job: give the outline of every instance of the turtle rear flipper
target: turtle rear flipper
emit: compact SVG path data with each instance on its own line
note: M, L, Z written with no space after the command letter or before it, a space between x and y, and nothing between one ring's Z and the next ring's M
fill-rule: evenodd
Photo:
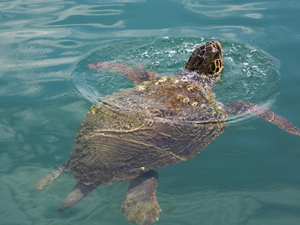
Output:
M159 214L161 210L157 202L156 195L156 190L158 182L157 175L157 171L152 170L130 181L130 185L127 192L127 195L121 208L121 210L125 215L129 221L134 222L141 225L148 225L153 223L158 220Z
M57 179L63 174L67 172L68 172L69 160L71 159L68 159L63 165L53 172L49 174L40 180L35 186L37 190L42 190L47 188Z
M100 185L101 183L89 185L87 185L82 182L78 182L73 189L69 194L66 199L64 203L60 208L59 210L62 211L70 207L78 202L90 193Z
M282 129L292 134L300 136L300 129L291 123L289 121L270 110L262 106L255 104L247 102L235 102L237 103L227 104L225 106L225 111L229 114L253 114L270 122L276 125Z
M121 73L130 79L136 84L139 84L145 81L149 81L153 80L159 76L156 72L147 70L140 64L135 64L135 66L133 67L111 61L106 61L104 62L95 62L88 65L88 67L92 69L96 69L109 70Z

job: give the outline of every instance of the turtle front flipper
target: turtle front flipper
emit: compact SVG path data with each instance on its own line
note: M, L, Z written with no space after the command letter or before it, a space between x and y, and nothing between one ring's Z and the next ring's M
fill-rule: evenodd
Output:
M49 174L43 178L35 185L37 190L42 190L47 188L57 179L63 174L67 172L68 171L69 161L68 159L63 165L53 172Z
M98 69L115 71L123 74L130 79L136 84L139 84L145 81L155 80L154 79L159 76L156 72L150 71L145 69L142 65L138 64L137 64L133 67L125 65L126 64L121 64L111 61L108 61L104 62L95 62L88 65L89 68L94 69Z
M225 111L229 114L254 114L261 118L262 118L276 125L282 129L292 134L300 136L300 129L291 123L289 121L270 110L262 106L255 104L247 102L235 102L237 103L227 104L225 106Z
M157 202L156 195L156 190L158 182L158 176L156 171L152 170L130 181L130 185L127 192L127 195L121 208L121 210L125 215L129 221L134 222L141 225L149 225L153 223L158 220L159 214L161 210Z
M62 211L70 207L78 202L90 193L100 185L102 183L87 185L82 182L78 182L73 189L69 194L66 199L64 203L60 208L59 210Z

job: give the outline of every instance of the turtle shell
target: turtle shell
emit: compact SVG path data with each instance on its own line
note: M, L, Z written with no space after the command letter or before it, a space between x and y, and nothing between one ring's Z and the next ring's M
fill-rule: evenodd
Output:
M120 181L132 179L150 170L180 163L196 155L212 141L224 131L227 115L215 99L215 95L210 89L187 77L163 77L158 80L144 82L136 87L123 90L108 96L97 104L92 106L81 126L75 139L75 145L72 151L69 167L77 181L81 181L87 184L100 183L109 184Z

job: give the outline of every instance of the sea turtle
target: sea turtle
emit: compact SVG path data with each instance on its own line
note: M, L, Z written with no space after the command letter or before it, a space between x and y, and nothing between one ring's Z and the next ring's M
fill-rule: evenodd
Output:
M285 119L266 108L253 103L243 102L224 104L216 101L213 89L220 76L223 69L223 57L220 43L216 41L209 41L195 49L185 66L185 69L172 76L166 76L159 78L157 73L145 69L139 65L133 67L113 62L96 62L88 65L92 69L112 70L122 73L136 84L134 88L125 89L107 96L96 104L92 106L81 126L75 139L75 145L68 160L58 169L41 180L36 185L37 190L47 188L52 182L66 172L72 171L77 183L59 210L66 209L79 201L101 184L111 184L129 179L130 183L121 211L125 213L128 220L143 225L151 224L158 219L160 211L156 198L156 190L158 179L155 169L179 163L199 154L201 150L223 132L226 126L226 120L229 114L253 114L268 121L293 134L300 135L300 130Z

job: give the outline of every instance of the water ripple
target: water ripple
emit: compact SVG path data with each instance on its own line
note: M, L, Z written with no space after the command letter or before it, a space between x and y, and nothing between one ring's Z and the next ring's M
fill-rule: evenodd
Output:
M230 17L234 16L239 17L244 16L252 18L259 19L263 17L263 14L259 13L258 12L258 11L262 11L266 9L265 3L255 3L233 4L211 4L211 1L204 1L186 0L182 2L186 8L191 11L194 12L207 16L207 17L222 18L230 16Z
M297 224L290 221L300 221L299 212L300 208L298 203L300 190L299 187L273 183L274 184L263 184L257 187L236 189L232 188L227 188L217 189L213 187L198 187L194 190L191 189L183 195L169 194L164 193L162 198L157 197L161 203L162 210L165 215L163 220L168 224L195 224L194 221L200 221L204 224L219 224L220 220L225 224L238 224L249 225L270 223L275 222L274 224ZM161 194L158 191L158 196Z

